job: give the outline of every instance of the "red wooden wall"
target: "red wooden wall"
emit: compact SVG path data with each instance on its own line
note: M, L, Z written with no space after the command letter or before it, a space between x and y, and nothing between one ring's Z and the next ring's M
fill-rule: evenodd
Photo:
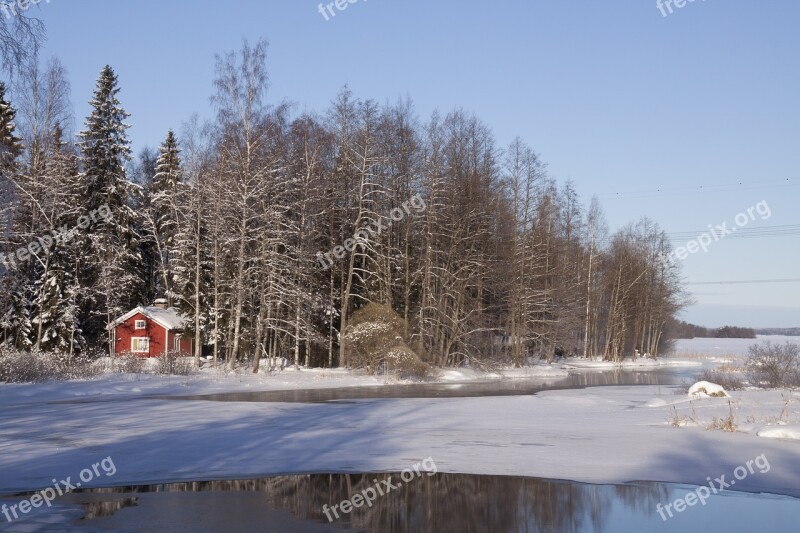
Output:
M176 332L170 330L168 339L165 338L165 328L141 313L137 313L126 321L116 326L115 331L115 354L131 353L131 339L135 337L146 337L150 339L149 352L135 354L144 357L156 357L164 353L165 349L174 352ZM192 339L181 337L179 353L188 356L192 355ZM138 330L134 328L136 320L144 320L147 328Z

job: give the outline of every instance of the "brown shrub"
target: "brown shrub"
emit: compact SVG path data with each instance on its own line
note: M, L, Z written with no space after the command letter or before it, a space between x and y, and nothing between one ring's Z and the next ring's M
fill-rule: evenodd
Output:
M364 307L354 312L344 334L348 355L349 364L356 368L366 368L371 374L381 369L397 371L404 375L412 377L426 377L431 369L408 344L404 338L405 322L389 307L374 303L370 303Z

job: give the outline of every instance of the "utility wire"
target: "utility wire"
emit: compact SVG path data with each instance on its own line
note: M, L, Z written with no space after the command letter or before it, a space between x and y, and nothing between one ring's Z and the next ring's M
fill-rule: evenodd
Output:
M725 184L709 185L699 185L687 187L673 188L660 187L654 190L625 191L621 191L606 193L598 193L597 197L636 198L645 198L654 196L671 195L681 195L692 194L713 193L762 189L785 187L790 187L800 185L800 181L792 178L786 178L786 179L762 182L741 182Z
M719 241L726 240L734 240L754 238L783 237L800 236L800 225L784 225L780 226L770 226L754 228L736 227L727 226L725 229L734 231L724 236L720 236ZM669 241L673 243L685 242L696 239L699 235L706 234L710 234L710 229L706 229L693 232L680 232L664 233ZM610 243L614 240L611 237L598 240L599 243ZM717 229L715 225L711 226L719 236L721 232Z
M795 279L777 279L755 280L718 281L694 282L686 282L685 285L718 285L741 284L752 284L775 283L795 283L800 282L800 277Z

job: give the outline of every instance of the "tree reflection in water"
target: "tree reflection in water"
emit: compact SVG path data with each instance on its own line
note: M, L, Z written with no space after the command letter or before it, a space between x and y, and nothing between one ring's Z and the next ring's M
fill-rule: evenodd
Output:
M121 499L115 499L99 501L91 501L83 504L85 511L84 520L89 520L111 516L115 514L121 509L136 506L138 502L138 498L125 498ZM101 489L94 492L101 493Z
M372 507L363 506L333 522L339 525L363 530L387 532L416 531L573 531L586 530L603 531L609 515L615 505L621 503L631 511L651 516L657 503L669 500L669 487L655 483L616 486L583 484L530 478L439 473L430 477L426 474L375 500ZM330 507L376 484L375 480L385 480L390 474L312 474L314 475L283 476L252 480L193 482L101 489L87 492L112 495L161 492L259 492L264 494L264 504L288 510L298 518L328 523L322 511L323 504ZM126 506L120 502L132 502L133 498L110 501L107 508L93 502L88 509L93 516L102 516ZM391 474L393 483L400 481L399 474Z

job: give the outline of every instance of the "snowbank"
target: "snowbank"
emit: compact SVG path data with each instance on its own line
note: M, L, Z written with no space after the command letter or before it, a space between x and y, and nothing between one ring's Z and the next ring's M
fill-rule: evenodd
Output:
M800 440L800 425L785 425L781 426L775 426L767 427L758 431L757 436L762 437L776 439L787 439Z
M729 395L722 386L706 381L699 381L690 387L688 391L688 396L693 396L706 398L711 397L729 397Z

